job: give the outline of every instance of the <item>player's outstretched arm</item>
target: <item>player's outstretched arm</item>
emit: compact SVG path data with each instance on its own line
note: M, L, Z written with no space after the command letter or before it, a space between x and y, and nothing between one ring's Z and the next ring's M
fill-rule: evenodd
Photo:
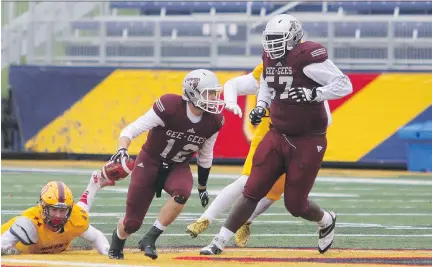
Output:
M348 76L344 75L340 69L329 59L327 59L320 63L313 63L308 65L304 67L303 71L306 76L323 86L316 88L316 95L314 101L320 102L327 100L338 99L352 93L353 89L352 84Z
M89 227L85 232L80 235L83 238L97 251L101 254L104 255L108 255L108 251L110 246L108 241L106 237L104 236L102 232L91 225L89 225Z
M242 95L255 95L259 88L259 84L257 80L254 76L253 73L249 73L249 74L236 77L229 80L225 83L224 88L224 99L226 102L225 108L241 118L242 116L242 112L240 108L237 104L237 96Z
M2 230L3 233L0 240L1 244L1 255L15 255L20 253L14 246L19 242L25 245L32 245L37 243L39 237L37 231L36 227L30 219L24 216L20 216L13 219L3 226L7 227L8 223L11 226L5 231Z
M153 107L143 115L123 129L120 135L118 143L119 147L116 153L112 156L111 160L116 161L120 161L121 158L125 157L129 158L128 149L130 145L132 139L158 126L164 126L164 122L162 120L157 114L154 109ZM155 105L161 101L158 99Z

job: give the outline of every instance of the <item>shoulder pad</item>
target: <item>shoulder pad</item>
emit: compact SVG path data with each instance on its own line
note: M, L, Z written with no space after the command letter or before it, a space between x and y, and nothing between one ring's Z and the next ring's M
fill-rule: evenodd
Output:
M303 65L305 66L314 63L320 63L324 61L328 58L327 49L321 45L321 44L309 41L307 41L301 44L301 50Z
M165 122L168 116L175 113L179 104L180 106L183 102L183 100L181 96L172 94L166 94L164 95L163 95L154 102L153 108L156 114Z
M89 216L87 212L88 211L86 211L76 204L75 204L72 210L71 217L70 215L69 221L73 227L78 228L87 228L89 224Z
M38 233L36 227L30 219L24 216L20 216L14 222L9 230L11 233L13 235L19 239L21 243L25 245L29 245L36 244L38 240Z

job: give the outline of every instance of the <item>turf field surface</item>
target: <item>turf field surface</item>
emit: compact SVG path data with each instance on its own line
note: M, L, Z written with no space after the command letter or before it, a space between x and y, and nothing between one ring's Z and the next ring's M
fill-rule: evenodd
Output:
M432 266L432 178L430 174L398 172L357 171L347 170L322 170L310 197L316 201L324 208L335 211L338 216L334 248L323 256L316 251L317 237L315 224L290 216L284 208L283 201L279 201L252 224L252 235L247 249L231 249L217 258L198 257L199 248L208 244L224 222L228 211L215 221L205 233L195 239L190 238L184 231L187 224L199 217L204 210L201 205L195 188L184 211L174 224L169 227L158 241L160 259L152 262L136 251L126 254L127 260L120 262L126 266L191 266L219 264L228 265L248 263L254 265L318 266L322 264L326 266L363 265L372 266L385 264L389 266ZM2 161L2 204L2 223L37 202L40 188L49 180L63 180L72 190L77 201L86 187L93 169L97 169L104 164L100 162ZM90 213L92 224L106 234L109 240L118 218L123 215L128 182L126 179L113 187L106 187L100 191ZM73 251L60 255L51 255L47 258L36 255L28 256L24 255L4 258L6 266L50 266L54 265L69 266L57 262L68 259L73 263L79 253L84 265L69 265L73 266L110 266L117 262L105 261L105 257L95 254L91 251L79 250L88 248L83 240L78 239L73 242ZM213 200L222 188L239 176L241 167L227 167L213 166L208 189ZM127 241L127 248L135 249L139 240L151 226L156 218L159 210L167 198L166 194L159 199L154 199L152 205L141 229ZM58 263L43 263L42 259ZM86 261L87 257L95 260ZM162 249L169 250L163 254Z

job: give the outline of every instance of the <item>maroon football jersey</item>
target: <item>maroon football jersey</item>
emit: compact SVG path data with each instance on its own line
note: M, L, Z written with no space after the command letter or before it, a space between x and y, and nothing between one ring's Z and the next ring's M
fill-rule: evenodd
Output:
M307 77L303 72L303 68L308 65L314 63L320 63L324 61L328 58L327 52L325 48L319 44L309 41L307 41L298 45L283 57L278 59L271 59L264 51L263 56L263 76L268 83L269 89L272 93L272 102L270 106L270 115L273 126L280 132L287 135L298 135L321 134L326 132L327 126L327 114L323 102L299 103L292 99L288 99L288 92L290 88L301 87L312 89L321 85Z
M197 123L191 122L187 115L187 103L181 96L172 94L165 94L154 103L153 108L155 112L161 119L164 123L165 127L159 126L149 131L147 142L143 145L143 149L153 158L163 160L170 163L176 162L178 163L188 161L203 145L207 138L219 131L223 124L223 116L220 114L212 114L205 111L202 115L202 119Z

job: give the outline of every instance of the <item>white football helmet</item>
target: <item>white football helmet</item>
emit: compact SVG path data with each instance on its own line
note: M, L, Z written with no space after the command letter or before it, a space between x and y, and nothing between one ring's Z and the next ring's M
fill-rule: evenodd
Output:
M220 83L216 75L211 71L204 69L199 69L189 72L184 78L182 87L183 91L183 99L191 102L194 106L199 108L207 112L217 114L221 113L225 105L224 101L220 99L220 96L223 88Z
M263 38L262 42L264 51L269 54L270 58L274 59L279 58L285 55L286 50L292 50L295 46L299 44L303 38L304 32L300 23L296 18L290 15L285 14L281 14L276 16L269 20L263 33Z

